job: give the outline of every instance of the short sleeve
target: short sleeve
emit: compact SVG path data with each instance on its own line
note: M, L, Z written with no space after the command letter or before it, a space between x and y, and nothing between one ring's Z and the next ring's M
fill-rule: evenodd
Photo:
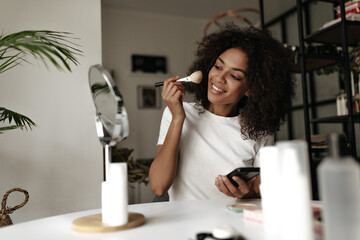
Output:
M267 146L275 145L274 144L274 136L272 135L268 135L270 136L267 136L261 140L260 147L257 152L254 160L253 167L260 167L260 158L259 153L260 148Z
M161 145L164 143L165 139L166 136L172 119L172 115L168 107L167 106L164 110L162 117L160 126L159 135L157 143L157 145Z

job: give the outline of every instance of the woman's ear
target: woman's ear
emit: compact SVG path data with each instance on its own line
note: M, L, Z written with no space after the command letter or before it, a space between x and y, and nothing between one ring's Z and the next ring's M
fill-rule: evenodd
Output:
M249 91L248 89L245 93L245 96L249 97L251 94L250 88Z

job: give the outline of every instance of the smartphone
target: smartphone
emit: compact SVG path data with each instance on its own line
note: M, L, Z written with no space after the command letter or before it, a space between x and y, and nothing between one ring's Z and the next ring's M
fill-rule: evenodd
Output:
M237 176L243 179L245 182L258 175L259 175L260 171L260 168L258 167L240 167L238 168L237 168L228 174L227 175L228 178L232 184L236 187L238 187L238 185L232 178L233 176Z

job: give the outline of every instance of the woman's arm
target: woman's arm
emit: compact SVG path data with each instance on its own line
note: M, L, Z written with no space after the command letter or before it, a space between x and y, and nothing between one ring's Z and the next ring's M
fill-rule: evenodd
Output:
M158 196L162 196L170 187L176 175L177 166L178 158L178 147L180 140L182 128L182 122L175 123L171 122L168 132L163 145L158 145L155 158L150 168L149 175L152 191Z
M170 125L164 141L163 145L158 145L155 158L150 168L149 175L152 191L158 196L162 196L169 189L175 178L176 174L179 148L179 144L181 137L182 129L185 118L185 112L182 105L182 100L184 97L184 87L181 83L175 82L179 77L174 77L165 81L163 86L162 97L171 111L172 117Z

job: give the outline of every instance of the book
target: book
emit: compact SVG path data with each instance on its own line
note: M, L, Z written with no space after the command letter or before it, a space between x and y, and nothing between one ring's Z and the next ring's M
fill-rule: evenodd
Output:
M345 3L345 13L347 13L352 10L360 7L360 0L356 0L352 1L349 1ZM338 13L336 14L340 14L340 6L337 6L335 9L335 11Z
M346 15L350 13L360 13L360 7L356 7L358 8L355 8L351 10L346 12ZM341 14L339 13L337 13L337 18L341 18Z
M346 16L346 20L351 21L360 21L360 13L348 13ZM341 21L341 18L337 18L337 19L332 20L323 24L319 29L320 30L335 24Z

